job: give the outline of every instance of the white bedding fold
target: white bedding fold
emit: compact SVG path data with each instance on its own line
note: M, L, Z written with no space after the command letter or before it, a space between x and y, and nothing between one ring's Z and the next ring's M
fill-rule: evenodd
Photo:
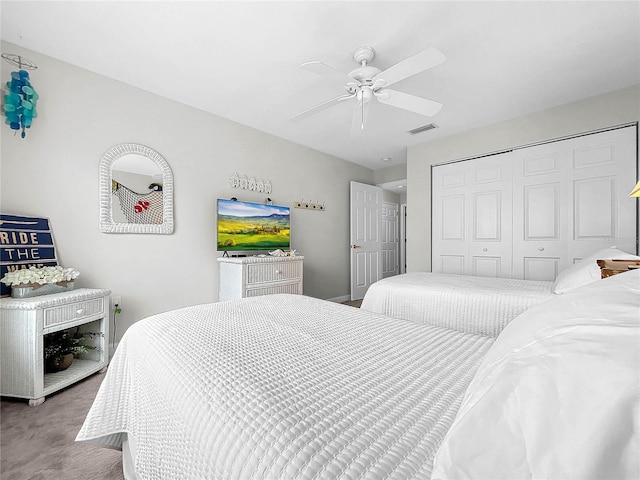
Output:
M453 329L465 332L496 337L511 320L530 307L553 297L552 288L553 282L446 274L426 272L413 272L383 279L371 285L364 298L361 309L411 321Z
M433 456L453 420L466 388L494 339L389 318L350 307L301 296L277 295L191 307L151 317L130 327L120 343L104 382L77 438L109 445L119 442L119 432L130 432L137 440L136 474L142 479L178 478L191 479L232 478L252 479L363 478L430 478Z

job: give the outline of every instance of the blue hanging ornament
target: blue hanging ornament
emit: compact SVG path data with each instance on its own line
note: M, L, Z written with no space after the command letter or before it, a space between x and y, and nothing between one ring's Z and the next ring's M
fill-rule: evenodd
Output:
M33 119L37 117L36 105L39 95L30 83L29 73L21 67L34 69L37 68L32 62L19 56L10 54L2 54L2 58L13 64L18 66L21 70L11 72L11 80L6 83L7 91L4 98L4 108L5 122L12 130L21 131L21 137L25 138L27 129L31 127Z

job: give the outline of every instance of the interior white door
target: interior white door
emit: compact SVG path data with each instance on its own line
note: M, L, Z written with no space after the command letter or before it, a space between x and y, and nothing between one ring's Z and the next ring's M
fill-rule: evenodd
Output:
M382 236L381 240L382 256L382 270L383 278L399 274L399 245L398 236L399 226L398 205L393 203L383 202L381 208L382 214L381 218L382 226Z
M510 276L512 267L512 244L511 169L510 152L477 159L471 162L460 162L434 167L432 173L433 188L432 211L432 270L436 272L497 277Z
M399 240L399 273L401 274L406 273L406 240L407 242L406 234L407 204L401 204L400 209L400 217Z
M382 278L382 245L381 238L382 228L381 219L382 197L382 189L379 187L352 181L350 185L350 217L351 225L350 232L351 286L351 299L355 300L363 298L370 285Z

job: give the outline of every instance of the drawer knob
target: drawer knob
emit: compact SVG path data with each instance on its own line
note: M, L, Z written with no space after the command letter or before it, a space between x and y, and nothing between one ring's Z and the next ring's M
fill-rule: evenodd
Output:
M84 309L81 308L77 310L76 313L78 315L82 315L84 313Z
M544 247L539 247L538 250L540 251L544 251Z
M489 250L487 248L483 248L484 253L485 252Z

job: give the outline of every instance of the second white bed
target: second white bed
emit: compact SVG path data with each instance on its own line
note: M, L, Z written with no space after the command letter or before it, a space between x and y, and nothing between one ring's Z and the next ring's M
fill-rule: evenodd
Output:
M487 336L497 336L510 321L528 308L553 297L553 282L445 274L425 272L413 272L383 279L373 284L364 297L361 309L411 321Z

